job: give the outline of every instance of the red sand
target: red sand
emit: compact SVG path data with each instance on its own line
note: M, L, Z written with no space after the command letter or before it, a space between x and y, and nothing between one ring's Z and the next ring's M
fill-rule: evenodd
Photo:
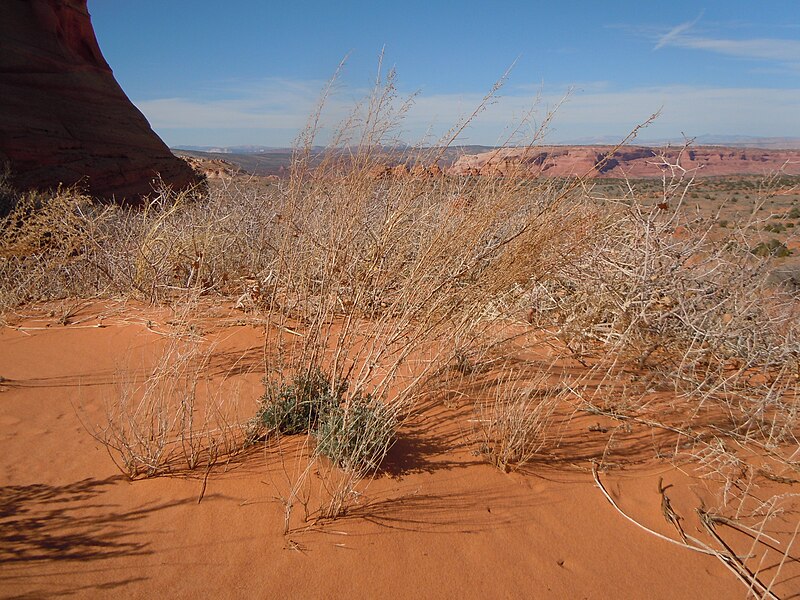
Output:
M364 488L359 503L343 518L306 527L295 513L290 533L283 535L284 509L279 499L295 466L290 457L284 470L275 448L257 449L243 459L211 471L202 501L203 473L130 481L119 474L106 451L83 427L80 420L102 419L105 398L113 398L119 367L156 353L164 344L168 313L135 306L88 303L65 326L42 310L28 309L28 318L16 318L0 332L0 454L0 595L6 597L93 597L436 598L744 598L746 588L717 560L664 541L634 526L612 507L595 484L587 456L602 451L606 441L587 428L599 418L575 419L575 440L583 442L573 461L536 461L522 472L503 474L476 455L469 431L470 407L434 405L405 427L386 461L386 471ZM677 540L676 530L662 516L658 480L662 476L675 511L686 518L686 532L711 542L699 529L694 510L713 495L712 483L692 477L690 468L654 458L654 443L644 434L633 455L600 477L621 508L645 526ZM251 407L261 391L255 358L263 340L257 326L238 324L235 312L220 308L214 327L206 327L205 336L219 341L213 356L220 368L249 361L239 389L245 404ZM800 593L798 560L789 559L774 589L781 598ZM772 552L761 573L768 582L781 555ZM790 533L794 523L784 523L784 535Z

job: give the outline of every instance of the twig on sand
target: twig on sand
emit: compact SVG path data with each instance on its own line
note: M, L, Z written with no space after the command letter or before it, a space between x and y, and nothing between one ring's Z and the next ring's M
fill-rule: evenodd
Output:
M626 514L615 502L599 479L597 464L593 462L592 473L596 484L609 502L624 518L645 531L661 539L696 552L716 557L748 588L757 587L761 589L764 598L770 598L774 600L781 600L745 566L743 562L713 529L711 517L699 510L701 521L709 533L727 552L718 552L692 536L686 535L687 540L691 541L691 544L675 540L650 529Z
M609 502L622 516L635 525L649 533L661 539L682 547L707 555L716 556L718 553L709 548L700 547L672 539L649 528L640 523L625 513L616 503L603 485L600 480L596 463L593 463L592 470L593 477L596 484ZM686 536L690 539L695 540Z
M713 515L709 514L708 517L715 523L720 523L728 526L746 534L760 536L777 545L781 545L781 541L763 532L747 526L734 520L725 517L721 515Z
M685 544L687 541L686 535L680 523L681 518L674 510L671 505L671 502L665 491L672 485L663 486L663 478L659 477L658 490L662 497L662 512L666 520L675 527Z
M717 533L714 528L714 521L707 513L699 509L698 512L702 524L709 534L726 550L726 554L717 553L717 557L730 568L745 585L749 588L758 587L763 594L762 598L770 598L774 600L780 600L780 598L771 591L768 586L762 583L758 578L744 563L740 558L738 558L730 547Z
M53 329L48 326L41 327L27 326L23 326L5 325L9 328L22 332L31 331L43 331ZM80 329L99 328L103 328L107 326L102 323L90 325L69 325L68 328L71 329Z
M298 542L294 540L288 538L287 545L283 548L286 549L293 550L304 555L306 555L305 547Z
M201 491L198 500L198 505L202 500L206 490L208 478L212 467L212 463L209 463L206 470L203 480Z

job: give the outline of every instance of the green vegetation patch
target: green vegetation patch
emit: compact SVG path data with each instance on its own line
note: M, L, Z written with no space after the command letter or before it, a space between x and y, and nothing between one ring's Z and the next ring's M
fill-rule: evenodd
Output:
M276 433L289 435L309 433L314 437L318 453L329 458L337 466L348 471L366 473L376 471L395 440L398 421L394 411L372 395L357 393L347 396L348 385L346 381L335 382L317 367L298 374L290 382L268 383L252 426L251 441Z
M751 249L751 253L757 256L764 257L774 257L778 258L790 256L792 253L785 244L774 238L773 238L766 242L761 242L753 248Z

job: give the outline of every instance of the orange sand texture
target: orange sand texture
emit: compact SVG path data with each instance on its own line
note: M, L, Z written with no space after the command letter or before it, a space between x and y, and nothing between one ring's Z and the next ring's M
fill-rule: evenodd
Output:
M74 597L187 598L745 598L748 590L719 560L662 540L625 519L607 500L593 478L591 463L608 447L610 419L575 415L553 460L537 459L520 471L505 474L485 461L468 431L472 410L466 405L431 403L406 423L377 477L361 485L357 502L338 520L315 522L295 518L285 535L282 497L296 468L291 443L260 445L235 460L217 465L208 475L195 471L129 482L115 467L107 451L86 430L101 420L108 400L115 398L119 369L143 364L165 344L167 313L133 304L85 303L62 325L49 307L30 307L0 331L0 456L0 596L10 598ZM694 474L691 465L655 458L661 442L653 431L616 429L622 450L597 475L620 509L651 530L679 541L677 531L663 516L659 480L686 532L712 543L700 526L694 509L712 500L719 484ZM249 410L263 390L257 367L264 331L239 319L233 309L223 309L200 329L204 341L216 341L210 363L221 372L238 364L236 394ZM770 521L771 550L732 528L719 533L741 553L752 552L762 582L772 580L797 520L790 498L786 516ZM780 598L800 595L800 564L789 556L772 588ZM760 494L796 492L796 485L773 483Z

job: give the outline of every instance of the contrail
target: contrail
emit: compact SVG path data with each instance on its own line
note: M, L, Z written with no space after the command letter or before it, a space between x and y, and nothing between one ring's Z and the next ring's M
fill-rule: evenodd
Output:
M659 40L653 50L657 50L667 45L683 33L691 28L700 20L703 15L704 11L702 11L694 20L680 24L659 38Z

